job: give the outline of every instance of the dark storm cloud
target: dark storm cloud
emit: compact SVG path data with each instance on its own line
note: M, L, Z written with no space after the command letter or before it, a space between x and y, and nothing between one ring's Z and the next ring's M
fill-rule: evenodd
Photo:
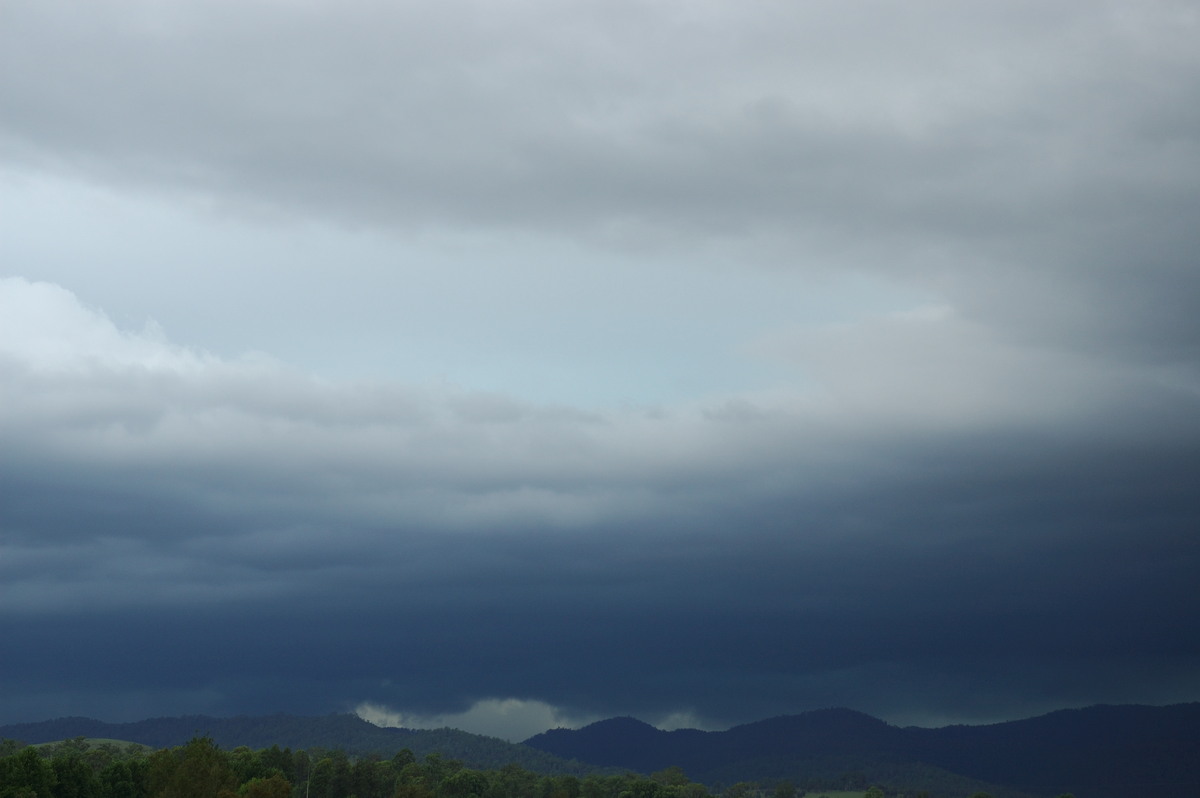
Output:
M395 398L392 415L365 398L344 402L273 367L204 362L160 343L177 367L53 369L8 362L6 409L3 477L6 704L127 717L151 705L169 711L343 711L365 701L435 714L493 696L536 698L581 716L629 711L656 718L686 707L717 723L818 705L850 704L902 718L995 715L1072 699L1172 700L1192 695L1198 640L1187 624L1199 608L1192 585L1200 507L1191 494L1200 459L1193 397L1166 389L1048 428L896 431L821 429L792 414L715 408L689 419L570 414L471 396ZM446 407L468 408L465 421L439 426ZM89 651L85 673L77 667L77 651ZM88 387L112 398L99 405Z

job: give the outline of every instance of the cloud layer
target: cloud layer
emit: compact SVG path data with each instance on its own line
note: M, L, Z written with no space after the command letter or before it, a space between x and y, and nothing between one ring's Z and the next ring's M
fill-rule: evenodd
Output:
M848 703L890 713L1003 713L1010 701L1169 700L1190 695L1195 650L1185 619L1196 608L1191 575L1197 514L1190 477L1197 465L1194 395L1145 382L1117 407L1089 405L1030 416L1024 403L965 403L970 415L923 413L918 404L855 411L814 399L588 414L485 395L321 382L268 362L228 363L141 333L123 332L55 287L7 279L3 306L41 307L37 321L5 355L5 624L13 642L11 700L42 707L65 680L98 693L83 704L110 715L135 692L179 708L333 710L371 701L422 716L450 716L489 696L536 699L575 715L695 711L718 722L825 703ZM91 676L79 674L70 650L88 649ZM62 355L62 336L79 335L73 357ZM206 698L183 697L203 684Z
M1196 700L1200 639L1196 635L1200 377L1196 217L1200 215L1199 19L1187 3L922 4L516 3L111 3L96 9L17 1L0 12L0 203L0 429L0 697L12 721L82 713L119 721L156 714L359 711L382 722L459 723L515 739L533 726L621 714L711 726L840 703L904 722L985 720L1092 702Z

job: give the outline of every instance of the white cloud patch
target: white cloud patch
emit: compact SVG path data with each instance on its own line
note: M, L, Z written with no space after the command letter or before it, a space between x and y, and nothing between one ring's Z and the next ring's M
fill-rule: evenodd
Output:
M719 724L713 724L694 712L684 710L669 713L649 722L655 727L665 731L670 731L682 729L696 729L708 731L714 731L723 730L726 726Z
M595 716L574 716L542 701L511 698L490 698L477 701L467 710L455 713L429 714L402 712L371 702L361 702L354 711L361 718L379 726L418 729L455 728L470 732L499 738L512 742L519 742L546 730L556 728L578 728L602 718Z
M355 713L361 718L378 726L417 729L454 728L507 740L511 742L519 742L544 731L556 728L579 728L607 717L602 715L570 713L541 700L508 698L504 699L489 698L475 701L470 708L461 712L437 714L402 712L374 702L364 701L355 708ZM712 725L693 712L680 710L650 717L647 722L662 730L691 729L715 730L722 727Z
M58 285L16 277L0 277L0 355L16 359L39 371L119 370L137 368L149 371L196 372L215 361L203 353L170 344L160 326L154 320L147 320L140 331L120 330L101 310L84 306L73 293Z

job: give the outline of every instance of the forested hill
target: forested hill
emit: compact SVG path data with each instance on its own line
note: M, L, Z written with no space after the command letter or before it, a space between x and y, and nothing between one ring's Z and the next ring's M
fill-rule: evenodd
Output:
M1103 706L1056 712L1032 719L982 726L951 726L937 729L901 728L852 710L832 709L775 718L739 726L723 732L661 731L630 718L611 719L577 730L555 729L526 740L525 744L559 756L648 772L674 765L704 784L748 779L767 783L804 772L825 771L842 767L878 772L888 768L910 770L922 765L1041 796L1070 792L1081 798L1126 798L1131 795L1192 795L1200 793L1200 703L1159 707L1137 706Z
M241 746L258 749L274 746L296 749L340 749L352 754L378 753L389 757L406 747L419 757L434 752L462 761L468 767L483 769L496 768L513 763L540 773L582 775L596 768L525 746L453 729L417 730L379 727L349 714L309 717L282 715L223 718L196 716L151 719L128 723L110 723L78 717L0 727L0 739L13 739L32 744L82 737L119 739L159 748L182 745L195 736L208 736L225 750Z

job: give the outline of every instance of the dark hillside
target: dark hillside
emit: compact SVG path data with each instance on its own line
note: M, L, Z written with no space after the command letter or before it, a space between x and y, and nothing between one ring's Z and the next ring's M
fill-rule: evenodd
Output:
M493 738L450 729L416 730L377 727L353 715L333 715L316 717L272 716L221 718L194 716L150 719L136 722L111 724L87 718L68 718L0 727L0 738L14 739L33 744L79 737L104 737L131 741L158 748L182 745L195 736L209 736L221 748L230 749L240 746L259 749L277 745L282 748L303 749L315 748L340 749L352 754L379 753L389 757L402 748L408 748L419 756L437 752L475 768L497 768L513 762L536 772L555 774L583 774L594 769L581 763L564 761L545 752Z
M903 750L903 731L869 715L846 709L826 709L790 716L783 716L734 727L721 735L722 749L738 755L754 753L775 755L788 754L801 750L812 754L831 755L874 753L895 753Z
M528 739L525 743L560 756L649 772L678 764L691 777L704 783L728 783L732 780L776 781L786 778L801 784L809 775L836 773L839 768L867 773L892 773L897 786L925 768L945 782L951 775L1044 796L1072 792L1079 798L1126 798L1130 795L1200 794L1200 703L1165 707L1103 706L1057 712L1025 720L982 726L951 726L938 729L900 728L852 710L830 709L750 723L722 732L662 732L632 719L605 721L574 732L558 730Z
M1034 718L984 726L953 726L936 729L905 729L913 742L909 753L950 769L986 779L998 779L1042 792L1074 792L1078 797L1117 798L1131 794L1176 794L1175 789L1200 791L1200 704L1183 704L1164 707L1136 706L1103 706L1059 711Z
M549 730L525 741L524 745L560 756L559 751L586 750L592 764L630 769L637 772L648 773L673 765L688 770L708 758L710 746L705 741L709 733L695 730L663 731L634 718L620 717L597 722L578 730L558 729ZM670 760L667 766L659 763Z

